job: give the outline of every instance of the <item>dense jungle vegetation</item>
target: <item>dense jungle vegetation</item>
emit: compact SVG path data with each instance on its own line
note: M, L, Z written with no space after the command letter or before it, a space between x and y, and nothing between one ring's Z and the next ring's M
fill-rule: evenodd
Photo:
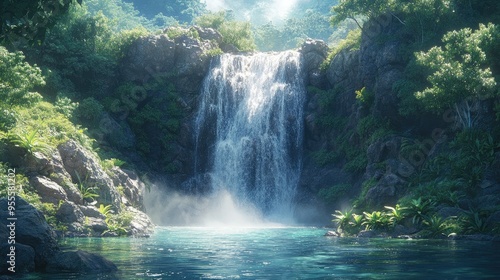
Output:
M389 229L401 224L427 230L429 236L453 233L493 232L495 224L487 222L491 215L500 209L494 202L478 204L464 202L464 198L477 198L484 182L496 182L500 147L500 94L498 84L500 72L500 3L496 0L379 0L301 1L282 18L270 19L272 7L265 1L232 1L224 12L210 12L204 2L199 0L151 1L93 0L34 0L24 1L6 0L0 6L0 166L2 170L12 167L10 151L18 149L27 157L38 151L47 155L58 145L70 139L74 139L100 156L103 165L127 165L133 169L137 163L128 156L133 151L146 158L150 151L145 124L154 123L164 137L160 142L166 150L148 167L158 172L175 173L177 167L161 160L169 157L169 143L179 132L179 121L184 115L176 103L181 92L170 84L155 81L146 85L147 90L158 93L147 105L134 107L127 121L137 140L136 147L115 145L125 137L118 132L109 139L103 137L100 127L103 116L114 117L114 101L131 87L119 80L119 64L130 44L142 36L162 33L167 27L186 27L194 24L217 29L226 41L242 51L276 51L295 48L307 38L322 39L330 45L330 54L323 64L324 71L341 51L359 49L362 37L367 35L376 45L393 40L404 45L400 54L405 60L404 75L393 87L398 93L397 116L389 120L374 111L374 93L368 88L356 89L357 108L364 112L363 117L353 122L330 111L337 89L310 88L321 96L322 115L318 124L326 129L345 132L333 140L337 149L317 151L314 156L319 167L338 162L346 172L361 178L367 165L366 152L370 145L385 137L397 135L403 139L400 153L406 158L418 157L412 151L421 151L424 157L410 167L415 170L406 179L400 199L392 205L375 205L366 199L367 192L378 183L375 178L363 178L358 192L352 191L347 183L331 186L317 191L317 196L334 208L336 202L350 198L353 210L335 212L335 221L344 234L351 234L363 229ZM20 193L48 213L54 210L41 203L27 182L26 174L18 172ZM375 31L364 23L389 18L398 25L397 30L389 35ZM437 207L444 205L464 210L463 215L448 219L437 217ZM435 145L438 139L431 137L432 145L426 142L431 134L429 123L438 124L448 137L439 145ZM6 182L2 176L1 196L5 196ZM172 105L167 108L154 107L162 101ZM378 168L384 171L390 164L380 161ZM162 118L159 110L166 110L169 118ZM443 120L443 115L449 115L452 121Z

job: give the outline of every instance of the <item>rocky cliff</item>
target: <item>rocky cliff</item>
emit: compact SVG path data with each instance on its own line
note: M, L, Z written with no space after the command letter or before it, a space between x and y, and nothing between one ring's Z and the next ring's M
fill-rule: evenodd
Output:
M153 230L153 225L145 213L142 198L145 189L145 185L134 171L126 170L116 167L105 169L97 156L75 141L71 140L60 145L48 156L39 152L33 154L11 153L9 162L14 163L17 171L27 176L29 185L21 186L33 191L42 203L48 204L48 208L53 209L53 214L59 229L59 234L67 236L88 236L117 235L116 228L112 228L113 219L121 215L129 217L127 222L119 224L127 235L142 236L149 235ZM103 212L102 207L106 207L111 211ZM15 147L12 151L16 151Z

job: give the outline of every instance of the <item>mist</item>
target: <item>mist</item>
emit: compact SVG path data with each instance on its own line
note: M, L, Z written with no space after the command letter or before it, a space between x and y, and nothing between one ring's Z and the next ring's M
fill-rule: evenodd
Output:
M166 190L153 187L150 191L145 193L144 202L147 207L146 211L155 224L162 226L188 226L211 227L251 227L276 226L279 225L265 220L256 208L251 205L243 205L237 202L233 196L227 191L220 191L211 195L201 196L184 194L174 190Z

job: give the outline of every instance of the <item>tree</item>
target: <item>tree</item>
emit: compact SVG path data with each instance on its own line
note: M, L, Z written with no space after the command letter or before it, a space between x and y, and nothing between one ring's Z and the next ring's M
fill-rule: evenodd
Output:
M21 40L33 43L44 39L46 30L54 25L58 17L66 13L74 0L27 0L23 1L13 0L4 0L0 5L0 43L5 44L13 44ZM77 0L80 5L83 0Z
M426 108L432 111L439 112L446 108L452 107L455 111L459 122L464 129L474 126L476 120L474 115L474 111L479 101L489 98L499 94L496 81L488 64L489 62L485 49L496 41L500 40L500 34L497 26L493 24L482 25L475 31L469 28L448 32L442 39L443 47L436 46L425 52L416 53L417 63L428 67L432 72L427 79L431 86L416 93L416 97L421 100Z
M0 46L0 107L5 107L20 104L30 103L33 101L40 100L41 96L37 93L31 92L34 87L44 85L45 83L40 70L36 65L32 66L24 61L24 56L22 52L8 52L6 48Z
M383 0L341 0L340 3L332 8L334 15L331 19L332 25L336 25L343 21L347 19L351 19L355 21L359 28L363 29L358 19L360 17L374 18L388 11L393 11L395 8L395 4L396 0L389 0L391 1Z
M218 12L216 13L209 13L201 16L195 19L196 24L202 27L209 28L213 28L219 31L223 38L223 43L233 45L241 51L252 51L255 49L255 45L252 32L251 27L249 22L232 20L231 16L229 16L224 12Z

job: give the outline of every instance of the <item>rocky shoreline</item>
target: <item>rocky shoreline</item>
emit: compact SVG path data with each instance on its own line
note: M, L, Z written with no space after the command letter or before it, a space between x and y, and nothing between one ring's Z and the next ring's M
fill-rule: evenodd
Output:
M9 222L16 227L10 227L4 222L11 218L8 211L0 210L0 237L2 241L0 245L0 253L4 256L13 256L10 261L0 263L0 274L5 275L16 275L24 273L39 272L49 272L64 271L78 273L93 273L114 272L118 268L111 262L98 255L79 250L75 251L65 252L61 250L57 243L57 234L47 222L43 214L33 206L20 197L15 197L16 209L15 222ZM0 198L0 209L7 209L9 201L5 198Z
M12 196L0 199L0 251L3 256L13 255L13 263L2 262L0 269L1 274L65 271L79 273L99 273L116 271L117 267L111 262L98 255L82 251L65 252L60 249L57 240L61 237L109 237L124 236L147 237L154 232L154 225L148 216L144 213L143 196L146 187L135 172L117 167L105 169L98 157L76 142L71 140L60 145L52 152L50 157L38 152L31 155L16 152L16 148L10 149L11 164L15 162L16 172L21 172L28 180L15 191L26 193L23 188L30 188L30 200L35 195L39 201L30 203L20 196ZM31 203L46 209L52 209L53 216L46 216ZM47 223L50 217L52 224ZM9 206L13 207L11 212Z

